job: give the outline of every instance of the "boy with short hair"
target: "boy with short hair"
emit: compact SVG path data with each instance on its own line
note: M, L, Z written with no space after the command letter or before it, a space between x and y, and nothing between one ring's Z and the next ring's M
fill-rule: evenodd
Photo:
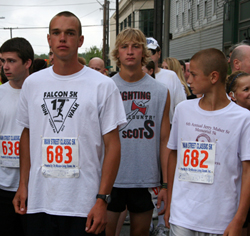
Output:
M190 75L188 82L194 94L205 94L202 98L183 102L177 106L174 117L168 146L171 150L168 165L168 206L165 215L166 225L170 226L170 236L186 235L190 236L199 235L241 235L241 229L248 211L250 194L250 154L249 150L250 144L250 115L248 110L244 109L228 99L225 92L225 81L227 74L227 59L221 51L211 48L196 53L192 58L190 64Z
M10 236L21 235L21 236L25 234L25 230L23 222L25 218L15 213L12 201L18 188L19 182L19 142L21 133L23 129L16 122L16 114L19 97L23 83L26 78L29 74L29 69L34 61L34 53L31 45L25 38L13 38L8 40L1 46L0 50L4 73L8 79L8 82L0 86L0 145L1 149L0 158L0 202L1 214L0 223L1 235L6 235Z
M84 39L80 20L72 13L67 11L58 13L50 22L48 38L48 42L54 54L54 65L31 75L25 82L20 97L17 122L24 127L20 142L21 149L20 156L20 182L18 190L13 201L16 212L24 215L27 211L28 232L29 236L65 235L70 236L105 235L105 230L107 215L107 207L110 197L110 193L119 167L120 157L120 144L118 127L126 122L126 118L119 92L114 82L102 74L84 66L78 62L78 48L82 46ZM28 198L28 205L24 204Z
M142 66L146 64L149 57L149 53L147 49L146 39L143 33L137 29L126 29L118 35L112 55L121 69L119 73L112 77L120 91L127 116L128 124L119 130L121 142L121 162L117 177L111 195L111 202L108 207L108 222L106 232L107 236L115 235L116 226L120 213L127 208L130 213L130 235L144 236L149 234L149 228L154 207L151 194L153 190L158 191L160 184L160 165L165 166L165 161L167 157L167 150L166 145L168 140L170 129L169 117L170 97L167 88L142 71ZM158 206L163 199L166 204L166 189L162 188L159 195ZM163 179L166 183L166 174L164 174Z

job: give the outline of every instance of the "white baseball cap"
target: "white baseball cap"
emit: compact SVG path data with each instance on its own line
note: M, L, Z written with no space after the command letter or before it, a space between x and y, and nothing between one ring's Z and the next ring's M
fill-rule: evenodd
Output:
M146 37L147 43L147 47L148 49L152 49L155 50L158 46L159 48L159 45L157 41L158 40L156 40L152 37L148 37L147 39Z

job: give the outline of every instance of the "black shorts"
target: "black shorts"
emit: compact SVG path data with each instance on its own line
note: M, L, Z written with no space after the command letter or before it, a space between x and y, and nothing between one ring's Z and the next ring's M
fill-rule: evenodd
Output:
M148 189L149 188L117 188L113 187L111 194L111 202L108 206L108 210L114 212L121 212L125 210L127 205L127 208L130 212L135 213L141 213L154 209L154 205L153 204L151 195Z
M44 213L37 213L33 214L27 214L27 232L28 230L27 236L94 236L94 234L90 234L85 231L86 224L87 218L82 217L60 216L55 215L51 215ZM105 236L105 232L103 231L99 236Z
M15 192L7 191L0 189L0 207L1 211L0 218L0 235L3 236L16 236L16 235L20 236L24 236L26 232L25 233L26 225L26 215L22 215L15 213L14 207L12 203L12 201L15 195Z

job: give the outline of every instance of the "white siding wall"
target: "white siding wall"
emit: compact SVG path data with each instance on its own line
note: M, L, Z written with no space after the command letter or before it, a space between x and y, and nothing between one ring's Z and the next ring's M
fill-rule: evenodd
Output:
M223 30L223 6L222 1L218 1L217 9L216 10L216 15L212 14L212 0L207 0L207 17L204 17L204 8L205 0L199 0L199 20L197 20L197 4L198 0L184 0L184 24L182 27L182 0L179 0L178 29L176 26L176 0L171 0L171 4L170 23L170 34L171 32L173 37L170 41L170 56L179 59L190 59L194 53L200 50L207 48L214 47L218 49L222 50ZM188 25L188 4L190 1L192 21Z

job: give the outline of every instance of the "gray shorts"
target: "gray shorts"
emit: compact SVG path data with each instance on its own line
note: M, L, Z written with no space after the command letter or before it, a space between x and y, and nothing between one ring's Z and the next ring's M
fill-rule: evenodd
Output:
M201 232L188 229L177 225L171 224L170 225L170 231L169 236L179 236L183 235L188 236L223 236L223 234L213 234Z

